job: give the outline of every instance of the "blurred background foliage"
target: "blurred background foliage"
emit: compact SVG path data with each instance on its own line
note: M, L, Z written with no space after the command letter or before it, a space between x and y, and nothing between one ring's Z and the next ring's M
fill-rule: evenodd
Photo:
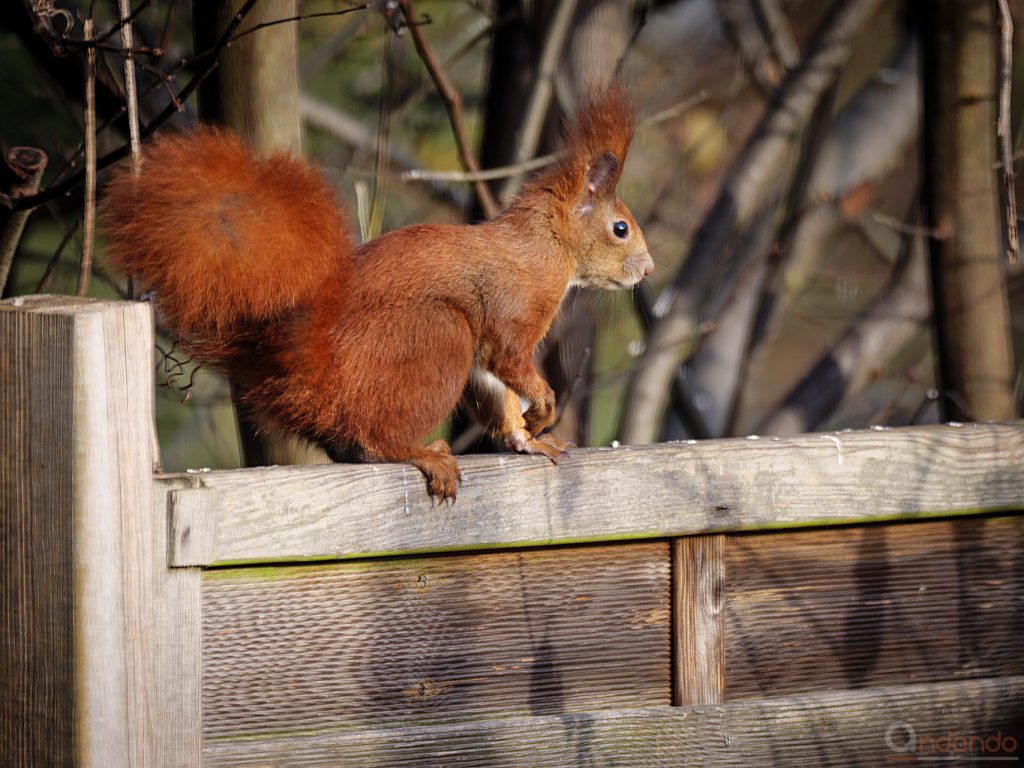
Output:
M657 266L647 291L618 294L572 292L540 355L565 411L557 429L581 445L933 422L943 417L945 403L970 408L957 388L940 379L928 247L938 234L928 221L923 135L922 84L938 74L925 55L932 3L792 0L551 0L419 0L411 20L384 1L343 14L354 4L328 0L291 1L293 22L256 31L247 38L259 55L261 36L286 31L297 39L302 149L332 182L352 221L381 232L415 222L466 221L484 216L472 184L443 177L410 179L407 172L461 170L447 109L403 24L412 22L432 47L464 105L467 134L483 169L515 163L530 97L543 79L544 52L553 53L552 92L535 155L557 150L558 127L589 84L619 73L632 92L640 122L618 191L641 223ZM53 43L82 37L82 18L93 17L100 32L117 23L116 2L10 0L0 12L0 151L24 144L42 149L51 159L41 187L50 188L82 167L84 50ZM158 427L165 469L237 466L241 460L228 387L218 376L195 367L163 336L155 353ZM193 60L198 19L189 0L134 2L141 124L148 125L204 63ZM83 198L80 185L36 208L18 245L4 295L76 292L82 241ZM99 156L125 145L123 78L115 34L99 57L97 99ZM1021 359L1023 279L1005 257L1005 224L997 213L987 223L997 240L1003 293L987 300L1008 305L1010 324L981 343L1012 341ZM696 325L687 339L645 331L681 305L680 275L697 298ZM847 15L850 27L837 46L834 83L794 83ZM90 295L126 296L123 279L104 270L101 238ZM458 414L443 428L462 451L487 449ZM1013 59L1012 150L1020 150L1022 60ZM664 351L650 346L669 338L667 377L644 382L645 363ZM787 92L807 113L773 138L772 112L791 110ZM193 97L159 130L180 130L198 119ZM779 142L771 163L751 160L767 136ZM697 268L696 245L715 235L707 269ZM734 203L721 234L711 231L725 199ZM1017 409L1021 379L1015 366L1008 386ZM993 1L990 16L993 61L999 26ZM954 15L978 4L947 2ZM995 126L976 141L995 146ZM1009 11L1018 19L1024 0L1013 0ZM508 179L490 183L500 199ZM558 43L560 12L570 19ZM998 167L992 167L992 189L998 191Z

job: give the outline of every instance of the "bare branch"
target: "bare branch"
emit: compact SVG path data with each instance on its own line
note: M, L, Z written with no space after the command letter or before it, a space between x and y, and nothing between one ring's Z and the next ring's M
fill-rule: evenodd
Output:
M96 191L96 135L95 90L96 49L90 46L87 51L85 105L85 198L83 246L77 292L80 297L87 294L92 265L95 241ZM94 28L93 19L85 19L84 24L84 33L87 40L92 39Z
M231 37L229 41L232 43L253 33L266 28L283 24L296 22L315 18L339 16L370 8L370 3L365 3L347 8L334 11L312 13L295 15L257 24Z
M7 154L6 163L17 179L5 194L9 199L36 193L48 161L46 154L39 149L28 147L14 147ZM0 296L4 292L16 250L31 212L30 210L12 212L0 232Z
M131 156L132 173L137 174L140 168L141 160L141 143L139 133L138 105L134 61L131 51L133 44L132 13L130 9L128 0L118 0L119 9L121 16L120 22L121 40L126 54L124 58L125 95L127 106ZM143 4L135 11L136 15L147 4Z
M130 27L143 11L156 3L156 0L142 0L135 10L129 12L128 4L123 0L118 0L119 6L120 17L119 21L103 34L96 37L96 42L101 43L107 40L117 32L122 30L126 27ZM126 49L131 50L131 33L129 32L127 44L124 41L124 35L122 31L122 41Z
M430 181L469 182L486 181L510 177L527 173L546 166L554 162L560 157L560 153L551 153L518 164L483 170L474 173L455 171L432 171L420 169L412 169L399 174L399 179L403 181Z
M464 169L472 173L477 173L480 169L470 145L464 122L462 96L451 83L432 48L426 40L419 25L410 23L408 28L416 48L446 106L457 144L460 161ZM483 181L477 180L474 184L474 189L487 217L493 219L501 210L491 191ZM415 17L410 0L399 0L400 6L407 21L411 22Z

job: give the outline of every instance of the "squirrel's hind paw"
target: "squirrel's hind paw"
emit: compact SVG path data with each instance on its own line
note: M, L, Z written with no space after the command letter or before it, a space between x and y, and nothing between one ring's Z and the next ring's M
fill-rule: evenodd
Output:
M523 431L519 431L507 440L508 447L516 452L528 454L540 454L548 457L553 463L557 464L563 456L567 454L570 448L576 448L575 443L564 441L550 434L544 434L533 437Z

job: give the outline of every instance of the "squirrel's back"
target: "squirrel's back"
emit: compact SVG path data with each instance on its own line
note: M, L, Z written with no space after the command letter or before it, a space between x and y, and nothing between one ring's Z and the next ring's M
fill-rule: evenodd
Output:
M230 338L239 327L261 323L309 302L325 280L343 280L348 271L353 247L347 225L335 202L333 192L318 172L302 160L284 152L261 160L228 131L202 126L191 133L161 136L147 146L140 173L133 176L128 168L119 169L110 177L102 213L110 258L145 291L153 293L162 320L175 334L192 340Z

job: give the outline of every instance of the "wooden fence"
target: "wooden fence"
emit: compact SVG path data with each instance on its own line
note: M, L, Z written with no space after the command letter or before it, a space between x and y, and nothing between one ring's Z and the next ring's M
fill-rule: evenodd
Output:
M0 539L2 639L0 646L0 761L3 765L164 766L276 765L431 766L919 765L1020 757L1024 721L1024 423L961 425L576 451L556 468L544 459L504 455L462 459L465 483L456 505L431 507L418 471L401 465L298 467L153 475L149 433L153 403L151 314L147 305L40 297L0 302Z

